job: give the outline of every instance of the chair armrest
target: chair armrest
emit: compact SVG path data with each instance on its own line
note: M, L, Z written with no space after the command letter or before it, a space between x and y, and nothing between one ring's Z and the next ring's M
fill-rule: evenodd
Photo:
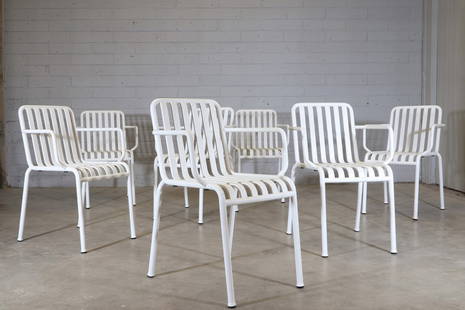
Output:
M385 151L390 152L388 156L383 162L387 164L391 161L394 155L394 144L393 139L394 137L393 130L390 124L368 124L364 125L356 125L355 128L363 131L363 147L366 152L374 152L368 148L366 144L366 131L369 130L387 130L388 132L388 141L387 150Z
M47 129L24 129L26 130L22 130L22 134L27 135L45 135L50 136L52 141L51 150L52 159L56 164L63 165L63 163L59 160L56 134L51 130ZM37 166L33 164L32 165L31 155L29 149L29 143L26 137L24 136L25 141L26 153L27 160L30 166Z
M188 149L188 155L189 159L192 164L192 175L197 182L203 186L207 186L203 180L200 176L197 170L195 169L193 164L196 162L194 145L193 141L193 135L190 131L186 130L155 130L151 133L155 136L182 136L186 137ZM161 144L157 147L161 150ZM157 139L155 142L157 146ZM158 159L158 154L157 157Z
M253 133L268 132L268 133L272 132L279 133L281 137L282 141L283 151L282 164L280 172L277 174L281 176L285 174L288 168L288 142L286 133L283 129L279 128L275 127L277 128L225 128L225 132L232 133Z
M117 159L119 161L123 161L124 159L126 149L127 151L126 143L122 129L118 128L76 128L77 133L78 132L116 132L120 141L122 147L121 154Z
M134 145L129 151L132 152L137 148L139 143L138 140L138 127L136 126L124 126L124 129L130 129L134 131L135 144Z

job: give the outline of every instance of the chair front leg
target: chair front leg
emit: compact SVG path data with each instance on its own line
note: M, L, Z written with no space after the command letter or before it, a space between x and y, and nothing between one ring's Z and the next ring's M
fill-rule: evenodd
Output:
M130 238L135 240L136 236L134 220L133 204L132 197L133 199L132 186L132 179L131 174L128 174L127 183L127 187L128 207L129 214L130 230Z
M152 230L151 247L150 251L149 264L147 276L151 278L155 276L156 257L157 253L157 239L159 224L160 219L159 210L161 203L161 198L162 190L164 185L162 181L158 186L154 186L153 195L153 225Z
M286 233L287 234L289 235L292 234L292 208L289 200L288 209L288 219ZM291 178L294 184L295 184L296 174L297 165L295 164L294 164L291 170Z
M293 235L294 249L295 261L296 283L296 288L303 288L304 286L302 266L301 250L300 235L299 221L298 210L298 203L297 196L295 195L289 199L290 203L290 207L293 211L293 219L292 217L293 223Z
M223 250L223 254L225 269L225 273L227 293L227 297L228 301L227 303L228 307L233 308L236 306L233 279L232 267L230 245L231 240L229 228L228 219L227 208L225 203L224 198L219 196L219 206L221 233ZM235 213L234 211L231 212Z
M234 236L235 222L237 206L230 206L229 223L229 238L230 254L231 256L232 250L232 245Z
M325 183L322 177L320 177L320 181L321 201L321 227L322 249L322 257L328 257L328 250L327 231L327 222L326 201L326 190Z
M439 181L440 199L440 209L443 210L445 209L444 194L443 175L443 168L442 157L440 153L436 154L438 162L439 177Z
M89 182L85 182L85 207L86 209L90 209L90 186Z
M357 201L356 216L354 230L355 232L359 232L360 230L360 222L362 206L363 185L363 182L359 182L358 184L357 197Z
M77 173L76 173L75 177L76 183L77 209L78 207L78 224L80 235L80 241L81 253L87 253L86 249L85 230L85 223L83 211L82 190L82 188L84 185L81 181Z
M282 160L283 160L280 156L278 166L279 169L278 172L280 172L282 168ZM285 198L282 198L281 201L281 203L285 203L286 199L285 201Z
M21 210L20 217L18 234L17 241L21 242L22 240L23 242L23 236L25 220L26 215L27 203L28 196L29 182L30 174L32 170L28 168L25 173L24 183L23 188L23 193L22 197Z
M415 167L415 182L414 197L413 216L412 218L415 220L418 220L418 217L419 193L420 171L421 169L421 160L418 160Z
M391 248L390 252L393 254L397 254L396 230L395 212L394 183L394 182L392 178L389 182L389 197L390 219L390 236Z

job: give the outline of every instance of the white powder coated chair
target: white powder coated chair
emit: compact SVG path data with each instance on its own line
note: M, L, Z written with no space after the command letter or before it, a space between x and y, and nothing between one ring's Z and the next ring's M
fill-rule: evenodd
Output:
M295 180L296 168L305 168L318 172L321 192L321 222L322 256L328 257L327 232L326 199L326 183L358 183L358 193L356 217L354 229L357 233L360 229L360 216L362 205L363 184L367 182L389 182L390 208L390 253L397 253L395 220L394 187L392 171L388 164L392 157L392 146L388 156L380 161L359 161L356 137L356 129L378 129L388 130L390 147L392 144L392 129L387 125L375 125L355 126L353 110L349 104L343 103L297 103L292 108L292 119L293 127L300 129L293 131L296 164L292 168L291 178ZM288 226L288 233L292 233L292 215L293 209L289 209Z
M80 124L81 128L97 129L100 128L118 128L122 130L124 142L124 156L123 160L127 163L130 169L129 172L131 176L131 189L132 201L135 206L136 203L134 178L134 152L138 145L138 127L126 125L124 112L120 111L83 111L80 116ZM119 135L114 131L88 131L80 135L81 149L83 153L83 159L87 162L96 162L105 161L103 162L119 161L122 147L120 143ZM89 183L85 182L85 196L86 208L90 208L90 202ZM127 134L130 130L134 136L134 145L128 149Z
M119 146L114 150L120 153L119 161L87 163L83 159L73 112L69 107L59 106L26 106L20 107L18 114L28 167L25 174L18 237L18 241L23 241L23 235L27 205L29 178L32 171L45 171L68 172L73 173L76 183L78 218L78 223L80 234L80 243L81 253L86 253L85 232L85 226L83 212L84 182L105 179L127 177L128 200L129 210L130 232L131 238L136 238L133 209L130 192L131 182L128 165L123 160L125 148L124 134L120 128L95 128L79 129L83 134L92 131L114 133L119 136Z
M442 162L442 157L439 152L441 128L445 126L442 122L442 109L436 105L428 105L424 106L402 106L396 107L391 111L390 120L390 124L393 129L394 137L394 154L390 165L400 165L415 166L415 191L414 196L413 219L418 220L419 187L421 163L421 159L425 157L436 157L438 161L440 196L440 209L444 209L443 171ZM383 151L371 151L364 142L364 147L367 152L365 156L366 160L384 160L389 156L389 152ZM384 200L386 204L388 200L385 188Z
M283 168L278 175L240 174L232 171L231 164L229 159L224 125L221 117L220 106L215 101L206 99L168 99L155 99L151 105L151 113L153 124L157 157L166 156L169 160L158 162L161 177L161 181L154 190L153 228L148 273L148 277L153 277L155 273L155 267L157 247L157 237L159 221L159 212L162 191L165 185L181 186L199 189L208 189L213 191L218 195L221 233L225 270L227 293L227 304L230 308L236 306L233 284L231 257L233 234L236 213L235 208L239 205L286 198L290 198L290 207L293 211L294 245L296 280L297 287L303 287L303 281L296 191L294 183L283 174L287 166L287 161L283 163ZM280 132L285 147L286 141L285 132L281 129L270 128L269 131ZM243 129L229 128L229 132L241 132Z

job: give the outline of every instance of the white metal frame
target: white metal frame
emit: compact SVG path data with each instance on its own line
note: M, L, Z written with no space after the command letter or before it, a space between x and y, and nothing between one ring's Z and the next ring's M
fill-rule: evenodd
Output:
M84 183L96 180L114 178L127 177L128 201L130 229L131 239L136 238L133 210L130 191L131 185L131 178L129 174L129 166L123 162L125 143L123 131L119 128L105 128L79 129L81 133L95 132L116 133L120 139L116 150L119 154L120 161L87 163L83 159L73 112L69 107L61 106L50 106L27 105L20 107L18 113L22 136L28 167L25 174L18 235L17 241L23 241L23 236L27 205L29 182L31 171L43 171L70 172L74 174L76 185L76 190L81 253L86 253L85 228L83 209L83 202L85 194Z
M392 171L388 164L392 157L392 130L389 125L374 125L356 126L352 107L346 103L297 103L292 108L293 137L295 152L295 163L292 168L291 179L295 180L296 168L304 168L316 171L319 175L321 195L321 222L322 256L327 258L328 252L326 206L326 183L358 183L358 193L356 217L354 229L357 233L360 229L360 216L362 205L366 205L366 199L362 199L364 190L367 182L388 182L390 199L390 253L397 253L395 219L394 186ZM365 131L369 129L378 130L388 130L389 136L390 153L383 161L359 161L356 134L356 128ZM292 233L292 210L290 207L288 218L288 234Z
M421 164L421 159L428 157L433 157L437 158L439 175L440 209L445 209L444 201L443 174L442 156L439 152L441 128L445 126L442 122L442 110L440 106L434 105L424 105L422 106L400 106L396 107L391 111L390 120L390 125L393 129L394 143L394 153L390 165L406 165L415 166L415 187L413 211L413 219L418 220L419 189ZM373 151L368 148L364 138L364 148L367 152L365 156L365 160L383 160L389 153L385 151ZM384 200L387 204L389 200L386 193L386 184L385 186ZM365 208L362 213L367 213Z
M154 100L151 105L151 114L154 131L157 160L163 156L169 159L157 162L154 168L160 171L161 181L154 189L153 228L148 273L148 277L154 277L157 248L157 238L159 222L159 212L162 191L165 185L180 186L201 189L208 189L214 191L218 196L222 243L225 270L228 306L232 308L236 306L233 282L231 255L235 218L238 205L289 198L290 206L294 213L293 222L294 232L293 236L295 256L296 286L303 287L303 280L297 202L297 195L294 183L283 174L287 168L287 160L278 175L241 174L233 172L228 154L227 141L225 131L238 133L244 130L239 128L229 128L225 130L218 103L212 100L204 99L190 99L164 98ZM284 130L277 128L267 128L266 132L276 132L280 134L286 151L286 136Z
M120 111L106 110L91 110L87 111L83 111L80 116L80 124L81 128L95 129L98 128L117 128L121 129L125 143L125 148L122 159L120 156L121 152L115 150L118 146L119 137L113 132L92 130L80 135L81 149L83 153L83 159L87 162L97 162L104 161L108 162L115 161L125 161L130 168L129 172L131 176L131 191L133 205L136 205L134 165L134 152L138 146L138 127L126 125L124 112ZM85 191L85 204L86 208L90 208L90 195L89 182L84 183ZM127 147L127 133L130 129L134 135L134 145L130 148Z

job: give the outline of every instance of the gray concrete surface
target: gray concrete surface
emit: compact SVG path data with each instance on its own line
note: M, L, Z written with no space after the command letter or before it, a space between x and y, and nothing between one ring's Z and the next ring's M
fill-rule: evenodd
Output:
M328 190L329 258L320 258L319 203L319 190L317 186L299 186L305 289L294 288L293 252L291 238L284 233L287 208L278 201L245 206L238 214L233 256L233 268L238 307L244 309L465 309L465 200L462 194L446 190L446 211L439 211L437 186L421 186L420 221L411 221L413 184L396 184L399 255L388 254L388 209L382 202L381 185L369 185L368 215L362 217L361 233L354 233L353 228L356 196L355 185L331 185ZM76 226L77 215L73 190L69 188L31 189L25 232L25 241L18 243L16 239L21 189L0 190L0 309L225 309L226 297L217 206L212 192L206 195L205 225L196 224L197 210L197 194L191 190L191 208L184 209L181 188L169 188L164 193L159 241L158 276L152 279L146 278L151 227L151 187L137 189L138 204L135 208L138 238L130 241L125 193L122 188L92 188L92 209L86 211L88 254L79 254L79 235Z

